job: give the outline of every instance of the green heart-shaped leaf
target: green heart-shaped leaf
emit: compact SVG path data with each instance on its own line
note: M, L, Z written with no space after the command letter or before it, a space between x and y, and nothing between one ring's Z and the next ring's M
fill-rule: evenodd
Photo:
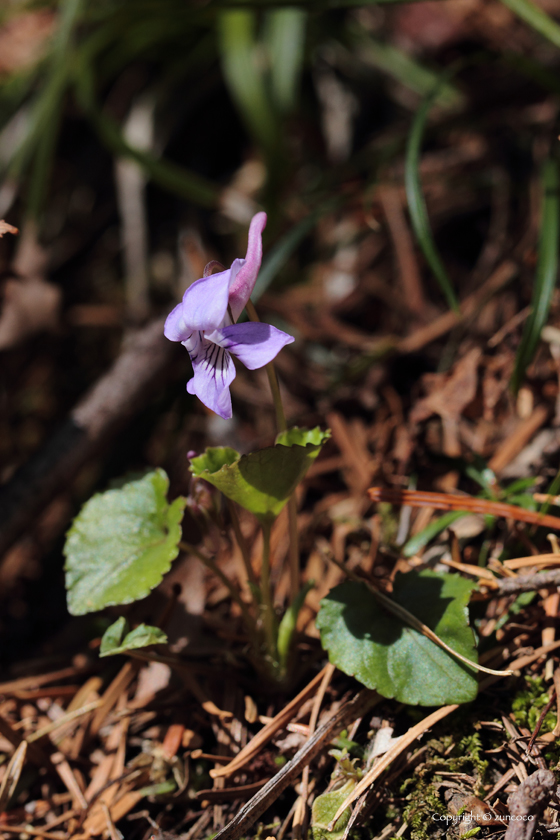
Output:
M384 609L365 584L346 582L334 588L322 602L317 620L323 646L328 651L330 661L343 671L384 696L407 704L427 706L468 702L476 696L478 684L475 671L452 656L418 631L405 624ZM396 575L392 598L434 631L437 636L459 654L475 662L477 657L473 632L469 626L467 607L474 584L457 575L441 574L425 570Z
M235 450L228 448L208 448L203 455L191 459L191 470L195 476L202 478L215 486L226 496L254 514L263 523L270 523L276 518L318 454L324 441L330 436L330 432L318 429L306 430L295 428L279 435L276 445L241 456Z
M101 641L99 657L103 657L123 653L127 651L143 648L149 645L167 643L167 636L161 629L143 624L129 632L128 624L125 618L121 616L116 622L107 629Z
M85 504L68 532L64 550L68 607L71 614L78 615L102 609L107 606L130 603L145 597L157 586L179 552L178 544L181 538L181 523L186 500L180 496L171 505L165 500L169 482L164 470L159 469L138 480L127 483L123 487L95 495Z

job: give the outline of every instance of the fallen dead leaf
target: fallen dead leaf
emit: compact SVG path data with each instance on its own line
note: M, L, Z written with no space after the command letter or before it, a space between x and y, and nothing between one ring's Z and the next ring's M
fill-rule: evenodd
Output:
M479 348L473 348L466 356L458 361L454 367L451 374L443 385L416 403L410 414L410 422L417 423L423 421L433 414L437 414L444 418L457 420L465 408L476 397L477 383L477 370L481 352Z
M16 235L19 233L19 230L15 227L11 225L4 220L0 220L0 238L4 236L6 233L10 233Z

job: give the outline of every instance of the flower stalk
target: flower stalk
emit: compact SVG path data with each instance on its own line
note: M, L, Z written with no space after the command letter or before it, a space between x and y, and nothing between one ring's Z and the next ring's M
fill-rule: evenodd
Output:
M297 597L300 589L299 558L299 538L297 524L297 502L295 492L290 498L288 503L289 553L290 581L290 590L291 602ZM265 366L270 386L276 417L277 429L279 433L288 430L275 367L272 361ZM246 309L249 319L254 322L259 322L259 317L250 298L246 304Z

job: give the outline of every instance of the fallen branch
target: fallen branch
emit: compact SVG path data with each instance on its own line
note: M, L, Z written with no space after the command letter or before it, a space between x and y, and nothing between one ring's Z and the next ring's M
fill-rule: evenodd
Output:
M491 592L492 597L496 597L533 591L552 586L560 586L560 568L554 570L504 579L497 581L497 587L494 587Z
M162 373L169 363L175 348L163 337L163 319L158 319L130 337L120 355L111 368L76 406L65 423L30 461L18 470L14 476L0 488L0 556L4 553L33 522L42 509L71 481L81 467L143 407L154 387L161 382Z

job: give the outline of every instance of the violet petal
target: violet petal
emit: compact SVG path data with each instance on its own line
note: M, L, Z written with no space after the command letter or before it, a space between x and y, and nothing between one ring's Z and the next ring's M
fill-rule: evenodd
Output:
M167 317L164 326L164 333L165 337L172 341L187 341L193 330L184 322L184 315L183 304L179 303Z
M270 325L263 323L250 322L227 326L212 333L208 338L231 352L250 370L258 369L274 359L281 349L288 344L293 342L294 338L286 333Z
M253 218L249 227L247 253L244 261L234 261L243 263L231 283L229 293L229 302L233 315L233 320L237 320L249 299L255 285L262 259L262 234L267 222L267 214L259 211Z
M217 329L222 325L227 314L228 298L230 278L230 269L196 281L186 290L182 302L184 323L190 327L190 331L198 330L202 331Z

